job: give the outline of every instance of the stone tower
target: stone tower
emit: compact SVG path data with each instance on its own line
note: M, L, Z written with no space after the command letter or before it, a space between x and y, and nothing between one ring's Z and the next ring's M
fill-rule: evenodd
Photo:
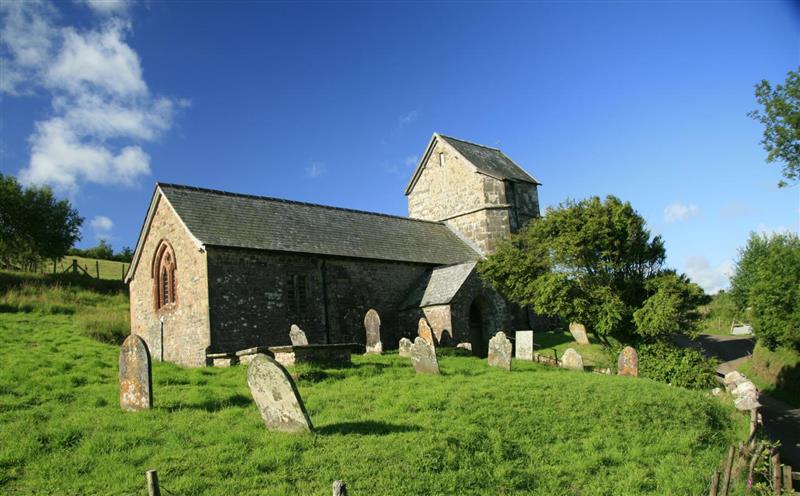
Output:
M468 240L484 255L492 253L496 248L498 242L518 230L530 220L540 215L537 187L540 183L498 149L476 144L434 133L406 189L410 218L444 222L462 237Z

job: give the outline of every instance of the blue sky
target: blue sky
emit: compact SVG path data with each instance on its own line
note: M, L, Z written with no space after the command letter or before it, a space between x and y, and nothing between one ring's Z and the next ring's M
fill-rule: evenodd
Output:
M629 201L666 240L669 263L712 291L727 284L726 274L750 231L799 230L800 188L778 189L779 167L765 165L760 125L745 115L755 108L753 85L763 78L777 83L800 64L800 5L786 2L397 3L137 2L84 0L72 2L4 2L0 10L0 170L26 182L51 184L86 217L82 246L92 246L103 236L117 248L135 243L156 180L405 215L404 186L433 131L499 147L541 181L540 196L544 207L587 196L612 194Z

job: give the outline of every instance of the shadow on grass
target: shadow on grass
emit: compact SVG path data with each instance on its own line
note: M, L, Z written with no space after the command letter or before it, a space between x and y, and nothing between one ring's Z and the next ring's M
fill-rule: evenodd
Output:
M573 342L573 337L567 332L559 331L534 333L534 340L535 346L539 349L551 348L566 343Z
M252 398L248 396L240 394L235 394L226 398L210 399L197 403L182 403L161 407L170 412L184 410L203 410L209 412L216 412L227 408L236 407L246 407L254 404Z
M416 425L401 425L375 421L361 421L359 422L346 422L328 425L315 429L315 432L324 435L338 434L345 435L349 435L353 434L360 435L384 435L401 432L410 432L419 431L420 427Z

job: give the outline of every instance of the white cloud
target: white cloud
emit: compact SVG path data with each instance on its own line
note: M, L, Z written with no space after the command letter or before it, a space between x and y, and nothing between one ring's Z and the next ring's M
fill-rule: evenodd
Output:
M92 229L97 232L105 232L110 231L113 227L113 221L107 216L100 215L93 218L90 223Z
M769 237L779 234L789 234L795 232L792 228L783 225L779 225L773 228L766 225L760 222L756 228L756 232L761 235Z
M417 118L419 114L418 110L413 110L401 116L398 121L400 126L404 126L413 123Z
M305 170L307 176L311 178L317 178L323 175L327 172L327 168L325 164L319 162L315 162L308 166Z
M720 290L726 288L729 284L729 279L733 271L733 263L730 261L726 261L715 267L712 267L706 258L701 255L688 256L685 265L685 272L691 279L694 282L701 286L707 294L715 294Z
M11 7L1 7L0 13L4 14L0 39L0 54L11 75L7 77L0 76L0 90L10 94L19 94L31 89L45 90L51 95L52 111L50 117L35 123L35 131L29 138L31 149L30 162L18 174L24 183L46 184L75 193L83 182L106 184L132 185L141 177L150 173L150 158L139 143L155 140L170 129L177 109L189 105L186 101L154 96L150 92L144 78L139 56L124 40L131 29L129 24L116 20L103 21L98 27L82 31L55 25L55 10L49 2L14 2ZM90 7L119 12L117 2L89 2ZM46 41L24 41L28 31L34 31ZM18 34L23 40L8 35L8 31Z
M686 220L691 217L697 214L699 210L697 206L693 204L684 204L677 202L668 205L664 210L664 220L668 223L673 223Z
M96 13L100 15L110 16L111 15L123 15L127 13L133 1L125 0L76 0L76 3L84 3Z

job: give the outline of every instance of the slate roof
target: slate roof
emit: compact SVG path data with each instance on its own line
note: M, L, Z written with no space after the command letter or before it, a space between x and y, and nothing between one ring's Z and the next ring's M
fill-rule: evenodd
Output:
M158 186L191 233L203 244L219 246L279 251L433 264L450 264L477 259L481 256L442 223L271 198L239 194L172 184L159 183Z
M508 157L499 149L473 143L440 134L439 137L444 140L452 146L481 172L490 176L503 180L507 179L537 184L541 184L539 182Z
M446 304L450 303L458 291L472 272L476 265L475 260L463 263L434 268L428 271L418 282L409 293L400 308L405 309Z

